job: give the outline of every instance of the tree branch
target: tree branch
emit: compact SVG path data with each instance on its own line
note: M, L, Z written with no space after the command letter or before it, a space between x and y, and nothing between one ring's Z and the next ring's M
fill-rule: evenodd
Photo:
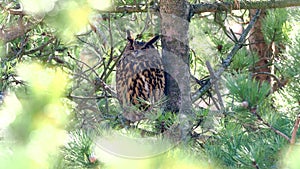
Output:
M1 42L6 43L12 41L17 38L22 36L26 33L30 31L34 25L33 23L29 22L24 25L12 26L8 28L7 27L4 31L4 29L0 29L0 41L3 41Z
M285 134L278 130L268 123L262 119L262 117L256 112L256 108L253 108L250 112L254 115L255 115L258 120L268 127L277 134L281 136L289 142L291 142L291 139Z
M237 10L244 9L265 9L278 8L282 8L296 6L300 6L300 1L298 0L274 0L270 1L243 1L238 5L234 2L222 2L208 3L204 3L196 4L192 5L194 9L194 13L197 14L199 14L205 12L225 11Z
M247 36L250 31L254 25L260 14L261 10L257 10L256 14L253 17L249 23L247 27L243 32L240 38L231 51L228 55L226 59L223 60L221 67L215 74L216 78L220 78L221 75L230 64L231 63L234 56L242 46L243 46ZM206 84L206 85L202 87L192 96L192 100L193 102L199 99L205 92L211 88L212 84L210 81Z
M295 144L297 135L297 132L299 128L300 120L300 115L299 113L296 120L292 131L292 135L290 140L290 144L293 145Z
M216 94L217 94L218 100L219 106L220 104L220 108L219 111L220 109L222 113L225 109L225 108L221 94L219 88L217 81L220 79L216 77L215 74L215 73L209 61L206 61L206 65L209 71L211 79L210 78L210 82L214 85ZM216 103L216 107L219 107L217 104Z
M200 14L204 12L226 11L245 9L262 9L283 8L296 6L300 6L300 1L298 0L273 0L271 1L243 1L238 4L234 2L224 2L204 3L204 2L197 4L192 4L192 13L195 14ZM138 4L140 5L135 5L117 6L116 8L107 10L98 10L98 12L103 13L127 13L146 12L157 12L159 11L159 7L157 5L149 6L149 8L146 8L146 5Z

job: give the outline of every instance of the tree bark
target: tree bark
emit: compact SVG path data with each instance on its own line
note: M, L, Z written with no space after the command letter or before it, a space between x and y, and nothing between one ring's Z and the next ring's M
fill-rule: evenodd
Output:
M273 92L279 89L285 85L287 84L288 80L283 77L282 79L276 78L275 74L276 70L274 66L274 58L277 59L281 53L285 50L284 44L280 43L279 42L276 46L274 41L270 44L267 44L264 39L264 36L262 32L262 23L267 13L267 11L266 10L262 10L262 12L258 21L253 28L251 32L251 36L249 38L250 48L251 52L255 52L258 54L259 60L255 65L254 69L252 71L255 79L261 82L268 82ZM250 10L250 16L251 18L254 14L255 10Z
M167 104L167 109L173 111L177 111L181 109L190 109L187 107L191 107L190 92L190 85L189 56L188 36L189 22L189 8L190 6L187 1L183 0L161 0L160 3L161 28L162 38L162 45L163 49L162 54L163 62L166 73L166 88L165 92L168 98Z
M179 117L180 123L179 130L175 129L180 132L179 134L181 138L185 138L186 134L189 129L192 116L192 105L190 93L190 79L189 56L189 48L188 33L189 27L190 9L190 5L187 1L183 0L161 0L160 3L161 28L162 40L162 57L163 61L164 69L166 73L166 87L165 92L167 96L167 100L166 107L167 111L179 112Z
M251 52L257 53L259 60L255 65L255 68L253 69L253 73L258 73L255 77L255 79L261 82L269 82L270 84L270 78L271 77L266 74L259 74L259 72L264 72L271 73L270 62L272 55L272 49L266 44L262 31L262 24L263 20L266 15L266 10L262 10L260 17L255 24L250 33L251 35L249 38ZM250 10L250 19L255 14L255 10Z

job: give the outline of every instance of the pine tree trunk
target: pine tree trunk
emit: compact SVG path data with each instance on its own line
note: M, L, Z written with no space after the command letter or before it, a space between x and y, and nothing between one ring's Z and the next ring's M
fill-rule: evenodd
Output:
M249 40L250 44L250 48L252 52L256 52L258 54L259 60L256 64L252 72L256 74L254 78L259 81L262 82L268 82L273 92L279 89L285 85L287 84L288 80L283 77L281 78L283 79L276 79L279 81L274 81L268 73L275 74L276 71L273 65L274 59L279 57L281 53L285 50L284 44L280 43L279 42L276 46L274 43L268 44L265 42L262 30L262 25L263 19L266 15L266 10L262 10L261 14L259 19L254 26L250 34ZM251 17L255 14L255 10L250 10L250 17Z
M166 86L165 93L167 97L166 109L170 111L177 112L190 112L191 108L190 87L189 55L188 37L189 23L189 14L190 5L187 1L183 0L161 0L160 3L161 28L162 38L162 48L163 46L162 57L164 66L166 73Z
M260 17L255 24L250 33L251 36L249 37L250 47L251 52L254 52L258 54L259 60L256 64L254 70L253 68L253 73L265 72L270 73L271 73L270 63L272 55L272 49L265 42L262 30L262 25L263 19L266 15L266 10L262 10L260 16ZM265 81L270 83L270 76L269 76L265 74L256 74L255 79L261 82ZM255 14L256 10L251 9L250 12L250 19Z

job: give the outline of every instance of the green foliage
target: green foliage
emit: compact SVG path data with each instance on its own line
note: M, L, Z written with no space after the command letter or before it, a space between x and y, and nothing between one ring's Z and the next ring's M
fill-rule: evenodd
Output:
M280 168L277 163L279 162L280 158L280 150L282 150L286 144L286 140L269 129L262 126L257 123L257 119L248 112L240 110L234 113L230 113L222 123L221 131L211 139L205 145L205 149L209 157L218 162L220 166L226 165L230 168L253 168L255 163L259 168ZM292 121L285 117L279 114L269 114L263 118L268 120L273 126L281 131L288 132L292 125Z
M258 56L255 54L251 54L250 52L243 48L244 49L240 49L234 57L234 59L230 65L230 67L233 71L237 71L240 72L248 70L252 68L258 60Z
M276 152L283 148L277 145L282 145L282 141L276 142L269 142L275 139L280 140L280 138L275 138L271 135L268 135L260 133L250 134L235 130L232 127L227 129L237 133L236 135L228 135L228 133L221 134L220 139L216 142L210 143L214 145L207 145L207 152L212 156L223 162L222 163L230 168L253 168L254 165L261 166L268 168L274 167L274 163L270 161L276 161L279 154L276 154ZM267 140L265 139L261 139L261 137L266 137L271 138ZM218 144L221 148L216 148ZM222 142L223 144L219 143Z
M273 100L271 104L278 112L281 112L287 116L292 117L292 118L296 117L299 112L299 101L297 97L297 94L299 93L294 93L295 90L297 90L297 88L293 88L293 87L289 85L283 89L276 92L272 95L271 99Z
M217 38L215 37L211 37L213 42L215 45L216 49L218 49L219 53L223 55L228 53L232 47L234 45L232 44L227 42L229 41L226 41L224 37Z
M210 24L206 24L203 20L193 19L190 26L189 32L190 36L190 40L189 44L191 48L190 60L190 64L192 72L196 77L203 77L208 74L207 68L205 66L205 61L208 60L212 62L213 63L215 63L218 58L217 57L217 52L215 48L213 47L213 43L211 39L207 36L211 34L210 33L212 25Z
M268 44L275 42L276 44L280 43L284 43L289 41L289 37L288 36L291 29L290 25L288 23L287 25L288 13L286 9L276 9L274 10L268 10L268 12L262 23L262 28L265 40Z
M93 146L93 140L94 136L95 135L90 132L85 131L81 130L79 130L69 133L70 141L62 148L60 156L63 158L63 161L56 165L59 165L59 168L74 169L91 169L100 168L101 163L96 158L93 152L94 147Z
M283 71L288 80L289 78L291 82L290 84L290 88L295 91L294 93L296 98L299 100L300 100L300 96L299 94L300 90L298 90L300 86L299 87L300 82L300 78L299 74L300 70L300 57L299 52L300 54L300 47L299 49L300 43L300 34L298 34L295 39L295 40L292 41L291 45L292 47L288 49L286 55L285 54L286 59L283 62L279 63L278 64Z
M237 101L241 102L245 101L248 102L250 108L255 107L263 102L266 98L270 91L270 85L265 82L261 83L257 81L247 74L239 72L241 73L237 74L232 75L234 76L229 76L229 75L225 77L226 81L227 88L231 91L230 92Z
M300 70L300 54L299 56L300 50L300 34L297 31L289 44L289 46L285 52L284 52L282 57L283 59L279 62L275 63L281 71L283 75L288 82L284 89L275 94L274 97L278 98L278 100L280 100L276 105L276 107L284 112L288 112L291 114L289 115L294 115L294 116L299 113L299 108L300 92L299 87L300 89L300 78L299 74ZM299 17L298 20L297 19L295 20L299 21Z
M1 167L8 168L26 168L30 169L41 168L48 168L50 165L48 159L51 154L57 154L58 146L62 145L66 137L64 126L67 120L67 108L61 100L67 81L66 75L62 71L43 67L35 63L31 63L31 65L24 64L17 67L19 78L27 81L26 92L21 90L15 94L11 93L5 98L4 105L0 112L1 120L1 130L5 131L8 136L4 138L4 141L0 143L1 152L0 156L4 158L0 158ZM10 153L6 153L6 149L10 149Z
M177 116L175 113L169 112L164 112L164 113L159 115L156 120L155 123L155 127L158 133L161 131L159 130L168 130L176 120Z

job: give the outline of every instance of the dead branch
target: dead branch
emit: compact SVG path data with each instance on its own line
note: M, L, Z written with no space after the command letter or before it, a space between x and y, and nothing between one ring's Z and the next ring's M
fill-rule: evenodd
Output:
M220 107L221 112L225 110L225 108L222 97L220 93L219 87L217 82L219 79L220 78L216 77L215 73L209 61L208 62L207 60L206 65L209 71L210 75L210 81L213 86L214 84L215 91L217 95L218 99L218 104L219 104L221 108ZM216 105L217 107L217 104Z
M292 131L292 135L290 140L290 144L293 145L295 144L296 140L296 138L297 132L299 128L300 118L300 114L298 115L296 120Z

